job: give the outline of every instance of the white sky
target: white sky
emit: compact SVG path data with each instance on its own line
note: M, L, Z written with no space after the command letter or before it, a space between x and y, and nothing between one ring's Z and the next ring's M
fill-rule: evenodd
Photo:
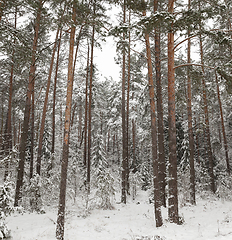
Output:
M115 59L116 55L116 46L112 37L108 37L105 42L101 44L102 46L102 50L95 48L94 53L95 57L94 58L95 64L96 64L100 74L100 79L104 78L105 77L109 78L111 76L115 81L119 81L120 79L120 65L115 63L114 57Z

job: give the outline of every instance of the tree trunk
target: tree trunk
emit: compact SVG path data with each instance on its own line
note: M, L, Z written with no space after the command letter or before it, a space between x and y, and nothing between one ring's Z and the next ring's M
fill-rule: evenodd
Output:
M57 221L56 232L56 238L59 240L63 240L64 238L65 205L66 192L67 170L68 166L69 144L70 132L71 110L72 101L73 83L73 56L74 52L75 32L75 27L76 26L72 25L70 35L70 39L68 67L68 80L67 85L66 106L65 113L64 132L63 149L61 167L61 176L60 189L59 204ZM75 24L76 18L76 16L75 5L73 5L73 10L72 19Z
M35 103L34 94L34 90L32 92L31 96L32 95L31 112L31 138L30 155L30 180L33 176L34 164L34 113L35 107L34 109ZM33 89L34 89L34 80L33 82Z
M93 73L93 60L94 44L95 28L95 24L93 23L92 35L91 44L91 51L90 68L89 87L89 93L88 112L88 147L87 166L87 189L88 195L90 192L90 181L91 155L91 126L92 114L91 110L92 100L92 91ZM93 14L95 15L95 1L94 4L94 10Z
M164 135L163 112L162 93L161 74L160 53L160 30L157 26L157 28L155 28L155 59L156 81L157 103L157 112L158 134L158 161L159 175L160 195L160 199L162 203L163 206L166 207L166 196L165 192L166 180L165 181L166 175L166 165L165 161L164 140ZM158 0L154 0L154 14L158 9Z
M49 171L53 168L54 155L55 149L55 128L56 124L55 120L56 106L56 96L57 80L59 64L60 48L61 45L62 29L60 29L60 33L59 38L57 52L56 66L54 80L53 97L53 104L52 121L52 149L51 147L52 159L51 164L48 168L48 172Z
M130 174L129 167L129 109L130 91L130 87L131 73L130 75L131 67L131 59L130 52L131 36L130 31L129 29L128 44L129 42L128 53L128 69L127 78L128 76L127 83L127 95L126 112L126 149L127 155L126 160L127 158L126 165L126 189L128 195L129 193L129 172ZM129 9L129 16L128 23L130 27L130 20L131 14Z
M12 105L13 87L13 83L14 65L14 58L15 50L13 50L12 53L12 63L10 75L9 86L9 97L8 104L7 119L5 127L4 140L3 145L4 153L2 153L6 156L8 156L12 150L12 125L11 121L12 109ZM10 167L8 162L6 162L4 178L5 181L7 177L9 172L9 167ZM15 9L15 16L14 27L16 30L17 22L17 6ZM15 38L14 41L14 45L16 41L16 39Z
M126 204L126 198L127 180L127 145L126 126L126 121L125 102L125 90L126 76L125 72L126 64L126 58L125 47L124 45L123 53L123 57L122 76L122 120L122 142L123 146L122 155L122 177L121 202L125 204ZM123 22L125 25L126 21L126 0L124 0L123 7ZM123 33L123 40L125 40L125 33Z
M169 186L168 209L168 213L169 219L172 222L179 224L178 207L177 181L177 164L176 141L176 131L175 108L175 83L174 60L174 40L173 23L171 29L168 34L168 114L169 136L169 178L168 182ZM174 0L169 0L168 5L168 12L173 15L174 5Z
M194 205L196 204L195 193L195 178L194 159L194 138L193 134L192 115L192 95L191 84L192 86L190 75L190 66L188 66L187 69L187 103L188 123L188 128L189 144L189 148L190 154L189 158L190 164L190 203ZM190 37L190 32L188 29L188 37L187 56L187 61L190 65L191 61L191 41L189 37ZM191 5L191 0L188 0L188 9L190 9Z
M133 155L132 166L131 166L133 174L134 173L136 173L138 169L136 153L136 124L135 119L132 119L132 142L133 146L132 151Z
M208 107L206 90L205 75L204 63L203 52L203 46L201 34L199 35L200 49L200 50L202 70L203 75L202 78L202 85L203 97L204 107L205 125L205 131L207 142L207 151L209 163L209 168L210 184L210 188L213 193L217 192L216 191L216 188L215 183L213 169L213 158L211 146L210 131L209 124L209 120Z
M217 92L219 107L220 110L221 124L223 136L224 147L225 151L226 161L227 171L229 175L230 173L230 168L228 152L228 147L226 134L225 129L223 113L221 100L219 87L217 74L215 71L215 76L217 88Z
M202 67L201 67L203 75L202 78L202 90L204 106L205 125L205 133L207 141L207 151L209 163L209 168L210 184L210 188L213 193L217 192L216 191L216 188L214 179L213 166L213 156L211 146L210 134L209 123L209 116L207 98L206 89L205 76L204 59L203 46L201 34L199 36L200 47L201 63ZM199 10L200 8L200 2L199 4Z
M53 47L53 51L50 65L48 78L47 82L47 86L46 90L44 103L42 116L41 123L39 138L38 150L37 161L36 171L40 176L41 172L41 167L42 149L43 139L45 124L47 108L47 106L49 94L51 79L51 78L53 67L54 60L56 49L58 39L60 28L61 27L58 27L56 35L55 42Z
M85 114L84 131L84 148L83 161L85 167L87 164L87 135L88 119L88 88L89 82L88 84L89 74L89 45L88 48L87 59L86 76L86 81L85 98Z
M82 101L80 97L79 102L79 114L78 129L78 141L81 142L82 136Z
M199 142L199 136L198 129L200 128L197 128L197 124L196 117L194 118L195 128L195 134L196 148L196 153L197 157L196 157L198 164L200 161L200 157Z
M152 147L153 171L154 191L154 205L155 213L156 227L159 227L163 225L162 217L161 212L161 206L162 204L160 200L160 195L159 190L160 192L159 183L158 160L157 155L157 136L156 123L155 102L155 95L153 77L152 68L151 51L150 46L149 35L146 31L145 36L146 45L147 59L148 68L149 92L150 101L151 119L151 127ZM142 16L146 16L146 12L144 11Z
M23 184L24 168L25 157L26 151L26 147L28 134L29 122L30 118L31 100L31 96L33 89L33 83L35 79L35 70L36 54L39 31L41 15L41 14L42 9L44 1L40 0L37 13L35 24L35 31L34 36L32 53L32 57L29 76L29 80L26 99L24 114L24 118L23 123L21 137L19 155L19 163L17 173L17 178L16 189L14 206L18 206L20 198L21 198L21 193Z

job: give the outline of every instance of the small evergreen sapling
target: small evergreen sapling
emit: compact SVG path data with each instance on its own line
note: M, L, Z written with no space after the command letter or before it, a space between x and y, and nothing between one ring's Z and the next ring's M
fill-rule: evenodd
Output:
M94 185L96 189L95 195L97 199L100 199L100 205L99 203L100 208L107 209L112 209L113 207L111 201L111 197L114 196L115 192L114 185L114 179L111 171L108 167L108 163L106 159L106 155L104 147L102 135L98 134L96 137L95 143L94 143L92 163L93 169L93 177Z
M10 231L7 226L5 222L5 217L13 212L14 208L13 205L13 201L14 201L12 197L13 195L13 186L12 182L8 181L5 181L3 185L0 185L0 237L1 239L10 237Z

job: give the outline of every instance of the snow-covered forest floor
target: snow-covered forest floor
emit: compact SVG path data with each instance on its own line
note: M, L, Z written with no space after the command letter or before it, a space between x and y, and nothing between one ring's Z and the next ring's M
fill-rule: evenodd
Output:
M120 195L116 196L114 205L114 209L110 210L95 209L91 210L86 214L83 207L79 202L68 204L66 212L65 235L65 240L150 240L232 240L232 202L219 199L213 196L208 196L204 198L197 197L197 206L186 205L179 208L179 212L184 221L182 225L171 224L167 220L167 209L163 208L162 210L164 221L164 225L158 229L155 226L153 211L153 204L149 203L149 193L141 190L134 201L130 196L126 205L118 203L120 200ZM55 232L57 212L57 208L50 207L45 209L46 213L44 214L30 213L26 212L23 214L15 213L8 217L6 223L11 230L12 240L50 240L55 239Z

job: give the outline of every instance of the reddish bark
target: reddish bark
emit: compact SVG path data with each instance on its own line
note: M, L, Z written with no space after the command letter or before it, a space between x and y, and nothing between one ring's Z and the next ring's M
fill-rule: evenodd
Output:
M58 39L60 28L58 27L56 35L55 42L53 47L53 51L50 65L48 78L47 82L47 86L46 90L44 103L42 116L41 123L39 138L38 150L37 161L36 171L40 176L41 172L41 167L42 149L43 139L45 124L47 108L48 99L50 87L51 79L52 72L56 49Z
M68 67L68 80L67 84L66 107L65 112L64 133L63 150L62 154L61 171L60 194L59 199L59 204L57 221L56 234L56 238L59 240L63 240L64 238L64 234L65 208L66 192L67 170L68 166L69 144L70 131L71 113L72 98L73 86L73 56L74 52L75 32L75 27L76 26L72 25L70 35L70 39ZM73 7L72 19L74 23L76 21L76 17L75 4Z
M35 28L32 52L32 57L29 76L29 80L26 99L24 114L24 118L23 123L21 137L19 155L19 163L17 172L17 176L16 189L14 206L18 206L19 201L21 197L21 192L23 184L24 168L25 157L26 151L26 147L28 132L30 115L31 105L31 95L33 91L33 83L35 79L35 69L36 55L37 45L39 34L39 30L41 17L41 13L44 1L40 0L39 2L36 19L35 24Z
M152 68L151 51L150 46L149 35L146 31L145 35L146 49L147 54L148 74L149 94L150 100L151 120L151 127L152 147L152 156L153 172L154 192L154 207L155 213L156 227L159 227L163 225L162 217L161 212L161 205L159 189L159 177L158 168L157 147L157 136L156 123L155 102L155 95L153 77ZM144 11L142 16L146 16L146 12Z

